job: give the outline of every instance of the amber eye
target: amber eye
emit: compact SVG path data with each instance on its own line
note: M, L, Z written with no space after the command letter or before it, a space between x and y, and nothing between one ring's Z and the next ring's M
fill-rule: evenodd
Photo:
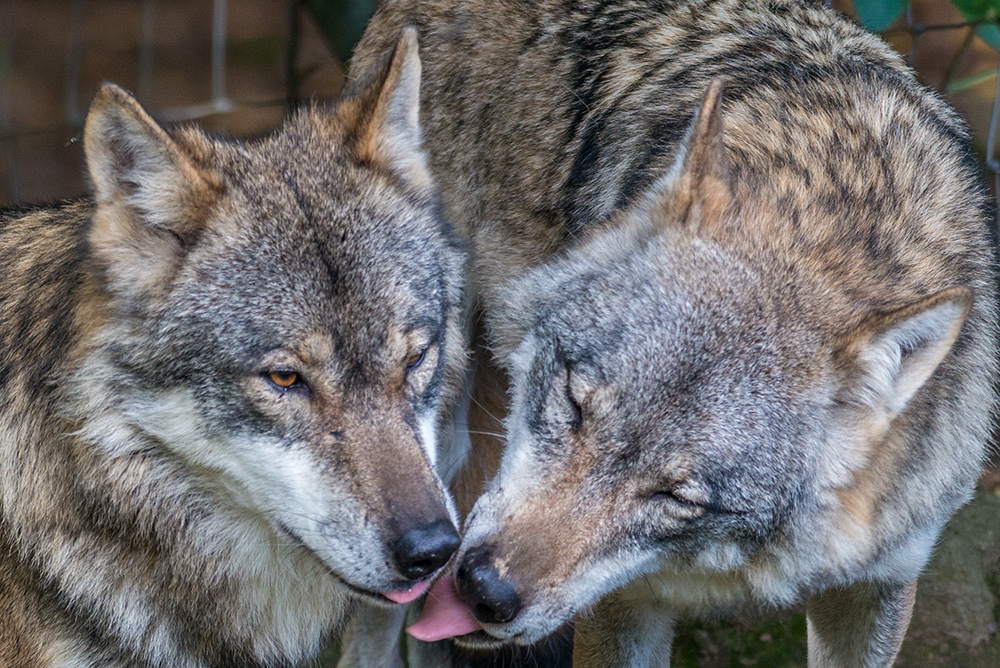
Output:
M298 382L299 378L297 373L293 371L272 371L266 377L276 386L283 389L287 389L293 386Z
M411 371L419 366L423 361L425 357L426 353L426 349L410 356L406 361L406 370Z

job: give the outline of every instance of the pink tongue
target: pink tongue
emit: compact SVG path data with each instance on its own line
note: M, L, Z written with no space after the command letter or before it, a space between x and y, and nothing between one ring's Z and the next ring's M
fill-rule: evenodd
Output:
M428 589L428 580L417 584L409 589L383 593L384 596L393 602L403 604L411 602L423 594Z
M422 641L431 642L476 631L482 628L469 607L457 597L452 577L447 576L438 580L430 590L420 617L417 622L406 629L407 633Z

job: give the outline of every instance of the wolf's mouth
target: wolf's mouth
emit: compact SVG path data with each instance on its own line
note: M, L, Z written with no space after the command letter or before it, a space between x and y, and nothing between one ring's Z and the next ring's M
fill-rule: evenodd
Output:
M407 633L427 643L452 637L458 645L468 649L494 649L503 645L524 644L527 632L523 631L501 638L491 634L475 616L467 603L459 598L450 574L437 580L429 591L420 618L407 629Z
M351 583L329 566L300 536L281 521L276 519L276 524L280 531L284 534L298 547L307 551L317 559L331 576L346 588L358 596L383 607L392 607L402 602L414 599L420 596L428 585L428 580L415 583L411 582L399 583L399 588L389 592L393 597L388 596L384 593L364 588ZM417 594L411 597L412 593L420 590Z
M390 591L383 592L383 596L394 603L405 604L417 599L425 593L430 585L430 578L414 582L410 582L399 589Z
M348 582L342 577L328 568L327 570L342 584L351 591L357 595L368 600L373 603L379 604L384 607L390 607L394 604L379 593L359 587Z

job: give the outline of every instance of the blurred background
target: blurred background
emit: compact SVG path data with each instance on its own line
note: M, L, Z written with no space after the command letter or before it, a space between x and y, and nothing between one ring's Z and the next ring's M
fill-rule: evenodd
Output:
M271 131L291 109L304 101L334 101L345 83L346 62L374 7L374 0L0 0L0 207L82 196L86 191L80 139L83 119L98 84L110 80L132 91L147 109L163 123L197 121L213 131L248 137ZM921 584L914 618L898 666L917 668L1000 668L1000 470L995 463L984 475L975 500L951 523ZM1000 171L997 154L1000 89L997 85L1000 0L833 0L832 5L888 40L911 64L922 81L940 92L968 120L985 179L995 193ZM728 620L720 624L688 623L680 631L673 664L680 668L716 668L753 665L771 668L805 668L805 621L801 611L776 617ZM334 643L317 665L335 666L337 651Z
M349 53L374 8L374 0L0 0L0 206L74 197L85 192L79 134L91 98L101 81L112 81L128 89L162 122L197 121L213 130L248 137L273 129L290 108L305 100L335 100L342 86ZM1000 0L904 0L858 0L857 10L850 0L836 0L832 6L855 17L859 14L867 26L885 36L900 52L908 55L922 81L941 91L971 124L978 153L986 164L1000 40L995 21Z
M289 110L304 100L334 100L344 84L344 63L374 6L373 0L333 0L309 2L280 0L13 0L0 0L0 205L52 200L83 194L81 129L90 101L101 81L112 81L131 91L159 121L174 122L195 120L213 130L247 137L272 130Z

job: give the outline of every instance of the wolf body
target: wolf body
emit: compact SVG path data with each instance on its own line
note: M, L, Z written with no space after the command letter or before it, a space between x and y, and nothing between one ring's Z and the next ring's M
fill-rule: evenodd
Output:
M431 168L442 184L446 215L471 239L473 284L492 353L511 378L507 444L499 470L466 522L454 585L480 629L456 639L467 648L531 643L592 606L576 626L574 666L666 665L674 618L808 602L810 666L890 666L907 627L917 579L946 520L969 498L986 448L994 405L996 321L993 220L961 120L918 81L886 44L832 11L805 3L722 0L525 2L393 0L381 3L354 57L354 72L368 70L407 24L417 28L426 73L421 103Z
M464 250L443 220L419 147L417 107L420 66L412 34L374 76L356 83L334 110L302 110L270 137L246 143L209 137L194 126L164 131L124 91L109 84L100 90L88 115L84 145L94 198L2 214L0 221L0 516L0 665L7 667L291 666L312 657L359 601L386 606L410 597L458 546L453 507L435 470L437 419L454 394L467 354L459 321Z

